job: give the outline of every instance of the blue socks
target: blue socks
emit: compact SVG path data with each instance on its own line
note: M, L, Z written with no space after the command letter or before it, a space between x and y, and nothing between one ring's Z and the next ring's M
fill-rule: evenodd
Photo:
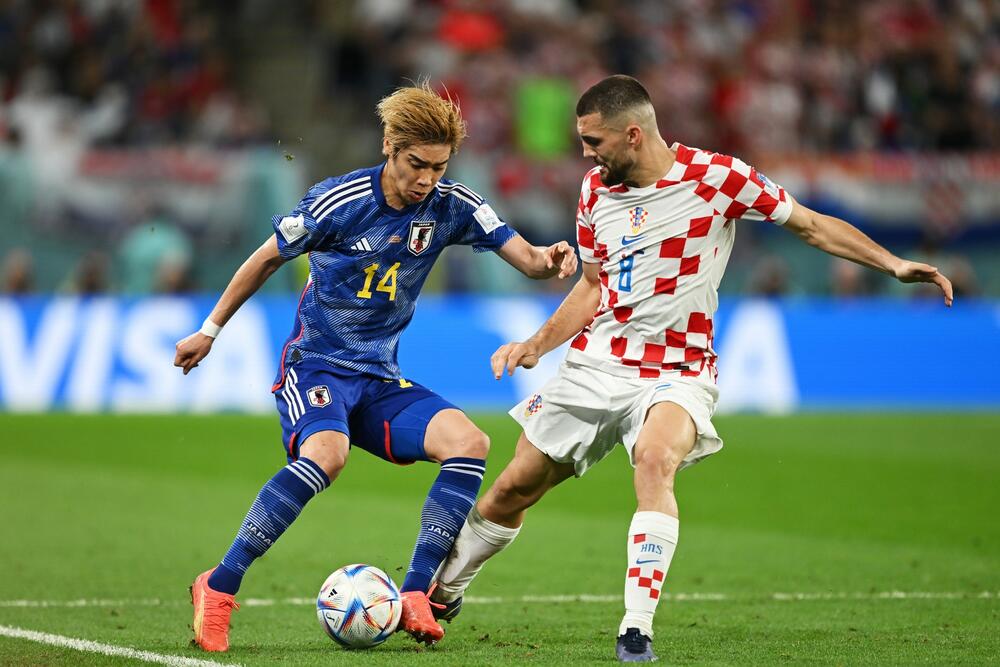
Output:
M280 471L264 485L250 509L231 546L220 564L209 577L208 584L213 590L233 594L238 591L244 575L253 561L263 555L297 517L307 502L329 485L329 479L320 467L307 458L301 458ZM438 568L450 552L455 540L476 500L485 470L485 459L454 457L443 462L439 474L429 492L421 514L421 525L412 559L402 587L402 591L420 590L426 592Z
M439 474L431 488L421 514L421 525L412 559L401 590L403 592L418 590L426 592L429 588L431 581L440 565L448 555L475 501L480 488L485 470L485 459L454 457L443 462Z
M250 564L265 553L269 548L297 517L307 502L329 485L329 478L318 465L306 458L301 458L282 469L264 485L250 509L232 545L220 564L209 577L207 585L214 590L231 594L236 593Z

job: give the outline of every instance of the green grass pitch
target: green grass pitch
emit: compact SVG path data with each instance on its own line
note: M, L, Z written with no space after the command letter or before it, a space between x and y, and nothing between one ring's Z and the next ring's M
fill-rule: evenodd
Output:
M399 469L356 449L340 479L307 508L298 522L250 572L239 597L272 602L245 605L235 616L230 654L209 656L189 646L191 610L186 590L195 574L219 561L259 487L283 462L276 419L233 416L92 417L2 415L0 424L0 624L167 655L249 665L610 663L620 614L627 526L634 506L630 469L621 450L579 480L569 480L531 511L521 535L511 548L490 562L469 593L480 601L468 604L441 644L423 649L401 634L371 652L346 652L333 645L318 628L313 606L289 600L313 597L327 573L344 564L369 561L401 580L416 532L417 515L436 468L425 463ZM807 415L779 418L747 416L717 418L726 449L680 475L681 537L656 620L655 648L664 662L684 664L980 664L1000 660L1000 414L944 414L936 415ZM0 636L0 664L138 664L133 661ZM517 431L506 416L479 415L476 420L493 438L489 475L495 476L510 457ZM79 600L104 600L103 606L39 606L41 601ZM534 602L530 596L557 596L606 596L567 602Z

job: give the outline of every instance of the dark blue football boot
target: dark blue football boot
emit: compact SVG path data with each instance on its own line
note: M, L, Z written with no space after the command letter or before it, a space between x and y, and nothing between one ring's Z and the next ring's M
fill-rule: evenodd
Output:
M463 601L463 597L459 597L449 602L440 602L432 599L437 585L436 580L432 585L428 593L430 599L432 611L435 620L451 623L454 618L460 613Z
M652 640L648 637L644 635L636 628L628 628L625 634L618 637L616 645L616 653L617 657L620 662L652 662L658 659L652 649Z
M454 618L460 613L463 601L462 597L447 603L432 602L431 606L433 615L436 620L451 623Z

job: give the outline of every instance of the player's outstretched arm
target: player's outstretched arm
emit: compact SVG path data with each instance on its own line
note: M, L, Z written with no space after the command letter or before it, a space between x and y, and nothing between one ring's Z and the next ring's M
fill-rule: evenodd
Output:
M512 238L500 248L497 252L503 259L530 278L537 279L544 279L556 276L561 279L572 275L576 273L578 262L575 251L571 245L564 240L547 247L533 246L526 241L518 234Z
M793 201L792 213L784 226L810 245L826 252L888 274L905 283L923 282L936 284L942 291L946 305L951 306L953 299L952 283L933 266L899 258L875 242L858 229L841 219L821 214Z
M185 376L210 352L217 331L210 330L213 324L218 328L224 326L248 298L254 294L285 261L279 256L276 238L272 235L237 270L201 330L190 335L177 343L174 365L183 369Z
M579 332L591 322L600 303L601 291L599 276L600 264L584 263L582 276L554 313L532 337L525 341L508 343L500 347L491 357L491 365L495 378L499 380L506 368L508 375L512 375L517 367L533 368L544 354L554 349Z

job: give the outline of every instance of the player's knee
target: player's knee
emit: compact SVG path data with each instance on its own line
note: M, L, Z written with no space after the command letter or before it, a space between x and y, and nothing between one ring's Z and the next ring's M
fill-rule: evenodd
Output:
M489 437L478 428L472 427L455 434L454 438L446 446L446 458L459 457L482 459L487 458L490 445Z
M472 458L486 459L490 448L490 438L483 432L477 429L469 437L467 443L468 453L465 455Z
M337 477L346 464L348 452L335 447L325 447L317 455L318 460L313 461L321 467L331 481Z
M331 481L335 479L346 464L349 452L349 446L337 439L310 438L300 450L300 456L309 459L321 468Z
M664 483L672 486L674 477L681 463L681 459L671 448L647 447L636 452L634 461L637 472L645 476L658 479Z

